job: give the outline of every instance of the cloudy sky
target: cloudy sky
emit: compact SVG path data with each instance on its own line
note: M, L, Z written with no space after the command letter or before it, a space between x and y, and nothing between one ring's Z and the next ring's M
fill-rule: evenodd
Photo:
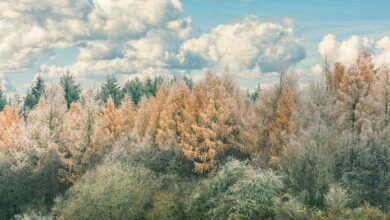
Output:
M293 70L300 74L302 79L309 79L320 72L320 65L325 55L331 61L340 61L349 64L353 62L359 49L363 47L370 49L375 55L374 59L376 64L390 63L390 0L295 0L107 0L0 0L0 81L2 88L11 91L23 91L39 73L49 80L57 80L64 72L69 71L79 78L84 84L98 84L107 74L114 74L123 82L136 76L171 75L181 76L187 73L197 80L208 68L220 72L228 72L236 78L242 87L252 88L259 83L265 84L270 83L276 78L281 66L286 70Z

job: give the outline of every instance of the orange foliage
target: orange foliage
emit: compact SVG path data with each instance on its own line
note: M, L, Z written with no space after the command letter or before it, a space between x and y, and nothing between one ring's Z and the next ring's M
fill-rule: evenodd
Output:
M13 143L18 137L20 134L18 127L22 121L22 119L20 115L19 114L19 109L18 107L15 103L10 106L6 106L0 114L0 151L4 151L11 147Z

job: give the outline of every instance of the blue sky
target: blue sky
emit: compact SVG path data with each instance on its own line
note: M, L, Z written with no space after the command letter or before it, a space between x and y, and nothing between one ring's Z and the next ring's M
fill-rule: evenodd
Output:
M167 73L173 72L196 75L207 67L217 69L227 66L220 64L234 61L236 57L224 57L223 52L234 51L237 47L217 49L220 54L216 57L209 53L214 44L221 44L223 32L214 31L217 26L224 25L242 24L242 29L260 27L266 22L282 25L281 33L271 28L268 33L290 35L284 39L274 39L270 35L264 40L262 35L253 36L250 41L265 41L261 45L257 43L248 43L248 49L267 50L267 44L277 44L282 42L287 54L297 53L288 65L290 70L297 69L301 72L303 77L310 78L317 63L321 63L324 55L319 52L318 44L323 41L323 53L335 53L333 61L348 60L346 53L351 57L358 46L370 47L374 51L378 51L378 42L384 38L382 45L387 45L386 36L390 36L390 1L381 0L315 0L198 0L182 0L182 10L177 5L175 0L168 0L156 6L162 8L149 11L145 9L146 13L157 13L163 9L164 14L155 17L164 21L160 23L140 23L144 28L133 36L131 28L118 37L102 32L108 31L107 27L97 27L97 29L89 29L92 23L85 20L80 24L76 22L63 26L69 20L83 19L93 13L97 14L105 21L113 21L122 25L128 21L137 20L132 18L132 8L137 6L130 1L116 5L116 7L126 7L122 16L114 10L109 0L82 0L86 4L61 6L51 0L43 0L40 8L26 0L23 10L14 8L12 1L5 0L0 10L0 26L10 24L11 28L5 30L7 34L23 35L23 42L35 35L42 37L20 46L13 46L14 52L8 48L9 57L0 57L0 78L4 86L11 90L23 90L38 72L46 76L45 70L51 73L47 75L48 80L56 80L60 72L67 69L78 71L81 66L92 73L76 74L81 81L89 82L102 79L104 74L93 74L94 71L118 72L118 77L129 78L136 74L144 74L142 69L149 69L151 74L157 71ZM241 86L251 88L260 83L270 83L276 77L271 68L276 60L268 59L261 51L251 55L242 65L228 66L236 71L241 71L237 78ZM170 21L180 21L181 26L174 30L163 30L157 25L166 26ZM386 61L389 47L383 46L377 55ZM7 44L6 37L0 34L0 52ZM21 11L29 15L28 19L20 15L11 17L10 12ZM69 27L71 39L57 34ZM247 72L259 71L259 77L246 77ZM68 7L74 14L62 14L61 7ZM144 51L154 51L157 55L150 57L145 57ZM46 12L50 25L40 23ZM87 55L85 59L80 57L80 48L84 48ZM256 21L245 21L250 14L256 16ZM246 39L244 34L251 35L250 30L245 30L242 34L236 35ZM82 35L76 31L85 28L89 34ZM194 50L205 43L210 45L202 50ZM264 56L266 61L262 62L253 55ZM31 33L32 28L38 26L40 31ZM323 39L328 34L334 35L335 41L331 38ZM110 11L102 9L97 10L98 6L102 8L110 6ZM293 36L288 34L292 22ZM172 31L183 33L171 37ZM156 44L154 48L145 47L151 43ZM131 45L125 53L121 48ZM227 26L225 31L229 32L233 26ZM190 25L192 30L187 33L186 27ZM92 59L90 54L101 54ZM24 62L22 55L27 57L28 62ZM268 64L270 71L263 71ZM141 20L144 21L144 15L140 14ZM77 63L82 58L83 65ZM190 18L192 22L187 22L186 18ZM101 46L92 46L102 42ZM300 46L304 49L304 58ZM28 51L28 57L22 51ZM207 39L200 39L203 34ZM76 17L81 13L84 17ZM124 22L117 19L123 17ZM112 29L120 33L120 29ZM359 38L351 38L354 34ZM116 63L110 62L118 58ZM288 17L289 25L285 24ZM48 34L52 37L43 37ZM213 59L212 63L206 60ZM189 45L185 51L185 45ZM124 65L118 69L118 65Z

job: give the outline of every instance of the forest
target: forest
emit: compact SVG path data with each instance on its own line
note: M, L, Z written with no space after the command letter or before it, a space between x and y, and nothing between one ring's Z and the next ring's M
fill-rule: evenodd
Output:
M239 87L232 76L208 71L200 81L194 81L189 77L177 78L155 77L135 78L122 84L114 75L109 75L98 90L84 88L72 73L65 73L58 82L49 82L39 75L23 97L9 97L0 91L0 219L383 219L390 219L390 68L384 66L374 67L371 53L362 49L353 65L346 67L343 63L323 64L323 76L302 84L294 72L280 72L280 79L271 86L248 91Z

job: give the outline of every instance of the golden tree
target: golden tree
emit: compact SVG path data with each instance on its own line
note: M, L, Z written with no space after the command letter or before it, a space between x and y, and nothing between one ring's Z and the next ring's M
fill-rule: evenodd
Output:
M355 64L350 67L348 71L344 76L339 90L337 92L336 113L336 117L339 123L340 129L343 131L349 131L365 137L372 132L371 121L375 105L374 102L372 86L376 72L373 64L371 55L365 51L363 49L359 54Z
M92 148L87 149L84 161L84 163L92 163L97 160L100 160L103 155L110 150L112 146L122 135L124 131L123 119L120 110L116 108L113 99L109 98L105 106L100 114L97 119L97 123L96 130L94 136L94 142Z
M20 134L20 130L18 129L21 124L23 121L20 115L19 114L19 109L15 102L10 106L6 106L0 114L0 151L4 151L8 149L10 147L14 145L13 143L19 138Z
M242 149L243 142L240 135L240 131L242 127L242 119L237 111L238 109L238 103L235 98L235 86L226 78L222 79L209 72L205 80L196 85L193 89L191 96L185 104L185 111L183 112L184 120L178 128L182 130L178 146L186 157L194 161L194 171L198 173L203 173L211 171L215 168L216 163L215 159L217 154L221 153L230 148L237 148Z
M132 103L131 99L127 94L121 104L120 110L121 116L122 114L123 126L123 131L127 137L130 137L131 133L132 133L135 126L135 119L136 113Z
M181 136L182 130L180 126L184 123L184 113L186 101L190 98L190 93L187 86L182 83L176 83L169 94L169 95L160 115L160 119L158 125L156 140L156 143L159 148L163 150L168 150L175 143L176 143Z
M122 134L124 130L123 119L120 110L116 108L114 102L112 98L109 98L103 110L98 119L98 123L97 128L95 135L95 139L97 144L104 145L112 144L113 142L119 138Z
M284 88L282 91L280 96L277 101L277 105L275 119L270 123L269 128L269 140L272 147L271 150L271 163L274 166L278 166L280 160L283 154L284 148L287 143L289 135L294 131L295 127L294 123L291 119L293 112L295 109L295 102L294 97L292 91L288 88Z

